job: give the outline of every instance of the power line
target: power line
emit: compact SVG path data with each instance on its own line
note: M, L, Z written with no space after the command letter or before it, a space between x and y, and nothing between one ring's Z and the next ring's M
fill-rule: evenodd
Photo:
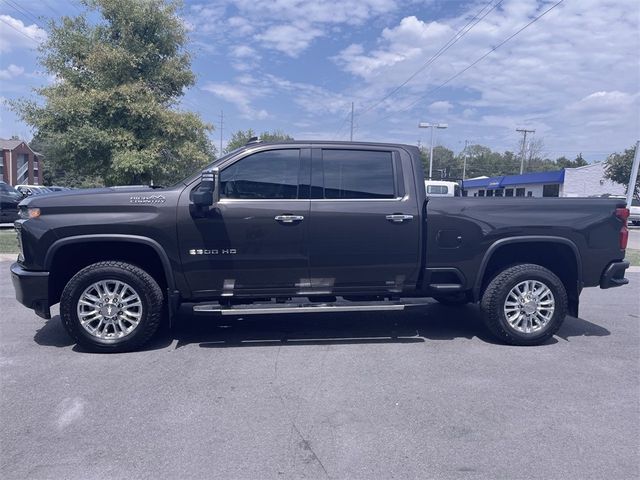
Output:
M334 135L334 137L338 137L346 124L347 124L351 115L350 111L344 118L340 126L336 131Z
M434 54L417 70L412 74L403 82L377 101L363 109L359 115L362 116L396 93L406 85L425 69L446 52L450 48L462 38L491 12L501 4L505 0L500 0L491 7L482 17L478 18L481 13L494 1L490 0L478 11L472 19L459 30Z
M31 12L27 9L26 8L19 5L10 0L0 0L4 3L8 5L18 12L23 15L25 15L34 19L35 23L38 24L37 22L41 20L38 18Z
M34 38L15 27L13 25L1 18L0 17L0 21L4 23L11 28L20 34L29 39L37 43L40 43L40 40Z
M485 58L508 42L559 5L564 2L564 0L560 0L549 8L501 42L463 69L447 79L447 80L435 88L428 91L406 107L389 115L383 117L382 120L386 119L393 115L407 111L428 96L446 85L473 67ZM381 120L365 124L365 126L375 123Z

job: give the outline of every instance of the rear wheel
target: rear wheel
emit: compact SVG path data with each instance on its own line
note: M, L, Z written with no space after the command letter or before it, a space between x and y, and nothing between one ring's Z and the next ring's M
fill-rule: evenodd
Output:
M93 264L83 269L74 276L66 286L61 296L60 309L62 322L65 328L78 344L92 351L107 352L117 352L133 350L147 342L157 329L163 314L164 300L162 292L158 284L148 273L136 266L124 262L109 261Z
M554 335L562 324L567 313L567 296L565 288L560 279L551 271L538 265L530 264L521 264L506 269L496 275L488 285L482 297L481 306L486 324L492 333L505 342L514 345L539 345Z

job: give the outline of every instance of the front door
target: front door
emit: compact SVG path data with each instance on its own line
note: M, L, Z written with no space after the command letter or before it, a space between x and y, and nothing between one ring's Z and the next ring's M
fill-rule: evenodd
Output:
M312 150L312 194L309 231L311 283L316 292L344 293L359 291L386 293L398 293L408 284L415 284L419 272L420 246L420 213L417 199L411 194L413 178L410 159L397 150L330 147Z
M298 198L301 155L301 148L283 148L275 150L266 150L248 155L223 168L220 173L220 199L205 218L189 218L189 225L182 225L179 232L185 276L195 297L272 293L293 293L309 276L306 240L310 200Z

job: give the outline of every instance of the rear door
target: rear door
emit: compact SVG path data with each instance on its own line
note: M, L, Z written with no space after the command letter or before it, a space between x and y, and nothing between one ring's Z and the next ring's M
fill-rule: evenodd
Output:
M420 237L420 208L414 194L415 186L410 157L400 149L332 147L312 149L312 180L309 231L309 255L312 290L321 293L344 293L360 291L387 293L399 293L407 283L415 283L419 271Z

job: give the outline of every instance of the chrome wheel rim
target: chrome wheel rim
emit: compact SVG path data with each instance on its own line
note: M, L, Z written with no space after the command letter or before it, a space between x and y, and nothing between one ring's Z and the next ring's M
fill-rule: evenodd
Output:
M517 284L509 291L504 304L504 313L507 321L511 328L521 333L528 334L536 333L544 329L550 322L553 316L555 309L555 300L552 292L547 285L540 281L536 280L527 280Z
M100 339L119 339L130 335L138 326L142 318L143 308L140 296L135 289L128 284L118 280L103 280L92 284L80 295L77 306L77 313L80 324L90 335Z

